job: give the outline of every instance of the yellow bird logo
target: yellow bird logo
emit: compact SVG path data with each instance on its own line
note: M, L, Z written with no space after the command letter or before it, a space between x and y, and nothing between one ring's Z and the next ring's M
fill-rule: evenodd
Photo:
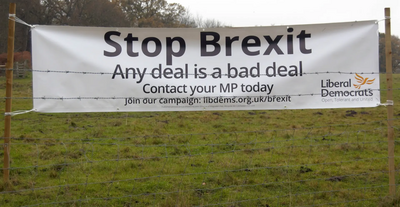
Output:
M368 80L368 78L365 78L361 76L356 73L355 79L358 81L356 82L360 84L352 84L356 87L354 88L360 89L362 85L369 84L373 84L373 83L375 79Z

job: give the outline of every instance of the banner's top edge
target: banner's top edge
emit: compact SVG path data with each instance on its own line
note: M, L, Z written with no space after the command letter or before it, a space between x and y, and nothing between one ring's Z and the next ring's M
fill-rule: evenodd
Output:
M89 28L110 28L127 29L131 29L150 30L171 29L175 29L179 30L179 29L183 30L190 29L205 29L209 30L222 29L233 29L254 28L269 28L276 27L274 28L281 27L285 27L308 26L328 25L343 24L376 24L380 21L376 20L363 20L361 21L356 21L336 22L317 23L303 24L294 24L280 25L260 26L237 27L229 27L209 28L157 28L129 27L107 27L87 26L80 26L60 25L33 25L33 27L68 27Z

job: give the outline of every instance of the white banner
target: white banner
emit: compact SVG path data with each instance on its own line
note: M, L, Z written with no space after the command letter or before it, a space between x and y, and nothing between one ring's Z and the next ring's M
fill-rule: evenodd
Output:
M256 110L281 109L373 107L380 104L378 51L378 24L374 21L364 21L347 23L241 28L192 29L182 28L115 28L52 26L35 26L32 31L33 83L34 109L40 112L105 112L128 111L181 111L204 110Z

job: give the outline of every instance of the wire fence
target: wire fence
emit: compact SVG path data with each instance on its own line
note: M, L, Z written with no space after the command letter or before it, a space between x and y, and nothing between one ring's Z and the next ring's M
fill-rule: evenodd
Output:
M242 111L153 112L127 113L79 113L57 114L32 113L15 116L12 123L10 183L1 183L0 206L329 206L393 206L393 199L389 195L387 127L395 129L396 145L400 122L395 111L396 118L392 120L394 124L389 126L385 107L373 108L296 110ZM30 106L33 99L53 99L49 97L31 97L31 82L26 78L17 80L14 86L15 95L13 104L18 108ZM71 99L95 99L100 97L67 97ZM294 94L293 96L312 96L318 94ZM387 89L371 89L385 94ZM2 106L8 97L2 97ZM400 156L395 156L396 163L400 160ZM399 155L397 145L394 154ZM396 165L396 181L399 169ZM102 97L106 99L114 99L117 97ZM396 95L400 89L393 89ZM395 101L400 97L395 95Z
M10 148L10 167L2 167L3 172L10 171L9 181L0 181L0 206L200 206L227 206L231 207L248 206L387 206L400 205L399 199L389 196L389 173L388 161L392 158L388 149L392 146L388 138L388 128L395 131L395 163L400 161L397 135L400 125L400 111L395 107L395 118L389 120L384 106L375 108L249 111L134 112L124 113L66 113L56 114L8 112L4 116L12 116L12 137L1 137L6 141L0 154L5 157ZM134 97L82 97L78 95L69 97L32 97L31 73L55 73L67 76L115 76L117 72L111 72L41 69L6 69L0 68L0 72L10 70L16 73L24 72L14 85L14 97L1 97L0 110L4 108L4 103L12 98L14 110L32 108L32 101L39 99L49 102L80 100L129 99ZM301 76L365 74L379 74L374 72L334 71L300 72ZM380 91L382 98L389 90L382 82L380 88L368 88L369 92ZM296 94L289 92L278 96L321 96L321 93ZM126 78L135 78L136 71L126 67ZM392 89L395 93L394 102L400 101L398 84ZM8 18L32 27L12 14ZM395 172L397 182L400 169L396 165ZM218 76L231 78L229 72ZM140 75L162 75L144 72ZM260 96L243 96L243 98L256 98ZM385 105L393 105L393 100L389 100ZM195 78L197 74L184 74ZM0 77L1 84L7 80ZM206 77L214 76L203 72ZM258 76L268 76L267 72ZM147 97L139 97L142 102ZM229 98L233 96L218 96Z
M293 119L299 110L289 111L241 111L236 113L228 112L119 113L43 114L28 114L17 116L13 119L15 132L11 142L12 156L10 184L2 186L1 197L1 206L271 206L350 206L377 206L388 202L387 131L387 119L358 122L374 117L379 109L339 110L318 110L308 114L315 117L314 126L306 127L299 127L299 120ZM219 120L231 115L226 125L254 125L251 120L260 121L268 117L276 119L276 123L290 119L294 120L284 129L278 129L272 124L258 124L256 130L243 131L220 124ZM203 133L188 133L192 128L191 123L197 124L198 117L192 114L204 115L201 119L217 120L203 127L208 130ZM331 116L337 112L344 120L331 120L334 123L345 121L349 123L315 126L327 116ZM178 127L182 134L170 134L156 128L164 129ZM154 130L145 135L136 135L148 130L137 128L146 126ZM393 127L397 133L400 119L395 119ZM48 137L54 132L58 137ZM400 161L397 155L394 160ZM194 127L203 128L199 125Z

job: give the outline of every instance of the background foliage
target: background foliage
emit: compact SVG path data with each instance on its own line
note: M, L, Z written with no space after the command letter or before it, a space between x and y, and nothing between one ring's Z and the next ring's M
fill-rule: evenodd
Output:
M164 0L56 0L18 0L14 1L8 0L0 0L0 29L0 47L0 53L5 52L7 47L6 43L8 23L8 11L10 2L16 2L17 6L17 16L30 24L53 25L88 26L115 27L203 27L220 27L225 25L216 20L204 19L199 16L194 16L190 14L189 10L176 3L169 3ZM15 47L16 51L30 51L30 41L29 28L20 24L16 24L16 38Z

